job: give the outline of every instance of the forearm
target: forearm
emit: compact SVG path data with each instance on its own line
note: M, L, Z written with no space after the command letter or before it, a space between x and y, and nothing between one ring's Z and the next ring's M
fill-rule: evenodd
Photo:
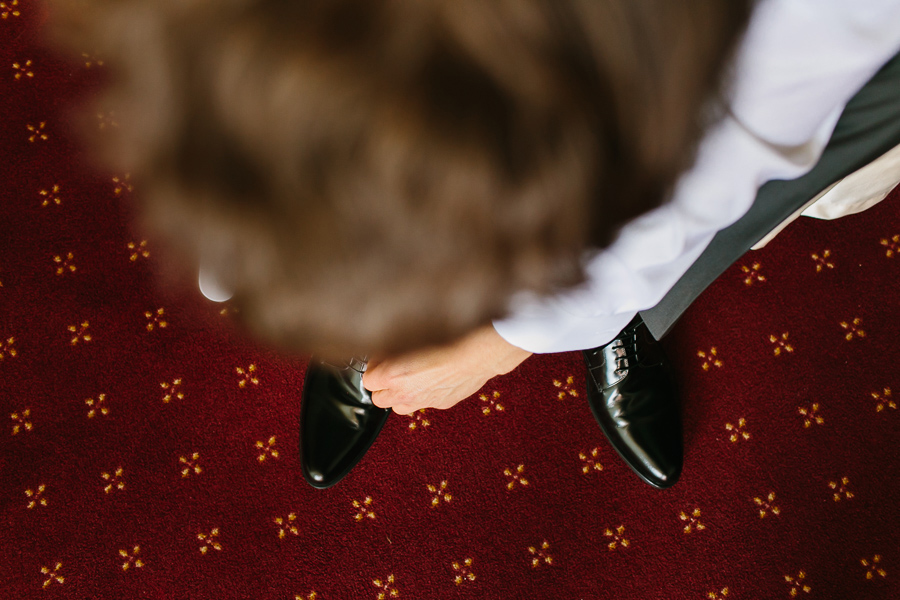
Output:
M510 318L495 322L496 330L510 343L535 352L555 352L590 348L608 343L637 312L656 305L700 255L718 231L737 221L751 206L759 187L768 180L797 178L815 165L847 100L900 48L900 4L875 0L852 4L831 0L770 0L760 3L736 60L729 115L708 131L699 148L694 166L679 178L669 203L625 225L611 247L585 257L587 282L577 289L549 298L519 297L512 302Z

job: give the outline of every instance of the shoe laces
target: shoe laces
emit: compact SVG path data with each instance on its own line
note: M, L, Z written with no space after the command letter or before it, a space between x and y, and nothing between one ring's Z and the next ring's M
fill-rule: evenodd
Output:
M320 362L341 370L349 368L354 370L360 373L364 373L366 371L368 360L367 356L364 355L359 357L353 357L333 362L322 359Z
M359 372L363 373L366 371L368 360L367 356L364 355L360 357L352 357L348 360L346 360L346 366Z
M636 336L630 335L628 336L623 336L615 340L610 347L615 361L615 370L614 372L616 376L623 376L631 366L639 362L638 347Z

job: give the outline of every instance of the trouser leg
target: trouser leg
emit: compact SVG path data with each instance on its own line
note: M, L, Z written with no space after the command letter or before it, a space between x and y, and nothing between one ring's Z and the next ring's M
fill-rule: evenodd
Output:
M761 187L751 208L740 220L718 233L705 251L657 305L640 313L649 330L658 340L668 333L686 309L712 282L756 243L808 201L830 185L866 165L900 143L900 53L890 61L848 102L820 159L810 172L799 178L788 181L770 181Z

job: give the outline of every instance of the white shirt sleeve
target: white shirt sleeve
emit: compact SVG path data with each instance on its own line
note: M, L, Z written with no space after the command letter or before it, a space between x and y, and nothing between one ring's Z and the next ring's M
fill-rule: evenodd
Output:
M494 322L495 329L507 342L533 352L558 352L590 348L606 344L640 311L654 306L700 255L718 231L730 225L748 211L760 186L771 179L794 179L811 169L819 158L847 101L900 49L900 3L896 0L763 0L756 9L734 65L736 78L731 95L730 114L708 132L700 144L695 165L677 181L670 202L626 224L607 250L590 252L585 258L588 278L584 285L553 297L520 294L511 301L511 317Z

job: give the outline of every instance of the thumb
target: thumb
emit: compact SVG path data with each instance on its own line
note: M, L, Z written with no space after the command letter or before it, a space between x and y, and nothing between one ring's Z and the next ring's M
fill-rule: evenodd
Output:
M364 373L362 373L362 380L364 388L372 392L386 389L387 386L382 373L384 369L380 368L381 361L370 360L367 365Z

